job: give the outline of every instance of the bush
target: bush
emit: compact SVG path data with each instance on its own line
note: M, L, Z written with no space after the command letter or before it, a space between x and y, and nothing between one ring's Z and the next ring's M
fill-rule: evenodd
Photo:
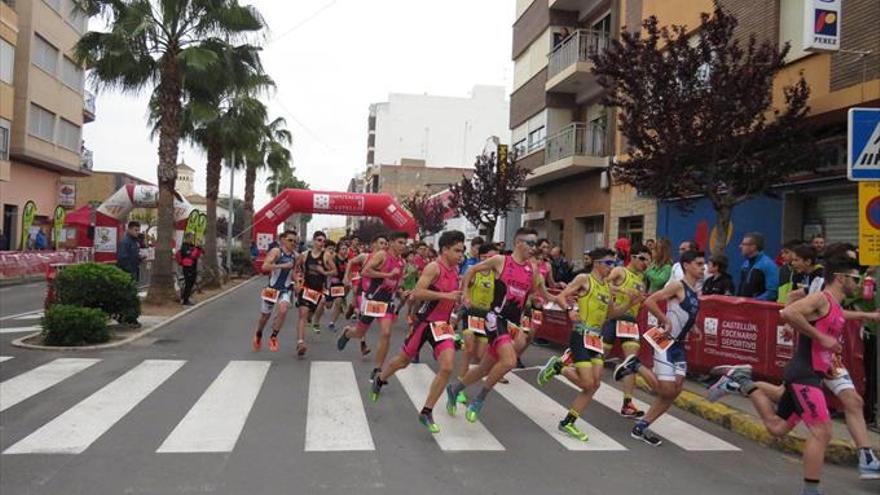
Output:
M112 265L91 263L84 263L70 266L60 271L56 280L55 285L58 303L99 309L120 323L136 323L141 311L136 282L132 280L129 274Z
M107 326L107 315L100 309L61 304L57 304L49 308L42 319L41 324L43 328L42 334L45 345L70 346L107 342L111 337Z
M232 267L229 273L236 273L240 276L253 274L253 268L252 261L249 257L249 253L242 248L236 247L233 248L231 257Z

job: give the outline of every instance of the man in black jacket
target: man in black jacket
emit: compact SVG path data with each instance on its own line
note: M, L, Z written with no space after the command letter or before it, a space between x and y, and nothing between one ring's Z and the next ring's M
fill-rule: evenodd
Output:
M136 221L130 221L128 224L127 233L119 245L117 253L117 267L130 274L137 284L139 278L139 270L142 259L140 255L140 245L138 238L140 231L140 224Z

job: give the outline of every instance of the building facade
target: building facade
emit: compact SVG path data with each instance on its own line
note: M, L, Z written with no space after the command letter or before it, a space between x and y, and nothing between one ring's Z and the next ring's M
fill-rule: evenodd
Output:
M70 178L88 176L92 167L91 153L82 142L82 126L95 118L95 97L84 90L84 70L73 61L72 48L87 29L87 16L70 0L2 0L0 4L0 195L3 213L0 249L20 249L22 214L25 203L33 200L36 206L35 228L50 222L62 188Z
M178 175L175 186L178 193L189 201L195 209L203 212L207 212L207 198L196 191L194 182L195 178L196 170L184 163L177 164L177 171ZM218 200L216 210L217 218L229 218L229 209L223 205L228 205L228 194L226 199L222 201Z

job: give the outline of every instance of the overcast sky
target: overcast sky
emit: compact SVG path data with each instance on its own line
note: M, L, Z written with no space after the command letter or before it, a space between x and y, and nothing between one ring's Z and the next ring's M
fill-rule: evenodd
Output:
M345 190L352 175L365 169L368 104L387 100L388 93L423 93L448 96L466 96L475 84L502 85L511 90L513 64L510 58L514 2L509 0L446 0L439 2L423 0L258 0L252 1L269 23L268 40L264 46L263 61L268 74L276 80L277 90L267 101L271 115L285 117L294 137L292 152L297 175L319 190ZM98 96L95 122L85 125L84 144L94 152L96 170L122 171L156 182L157 143L150 140L145 122L147 94L136 96L103 91ZM187 164L196 169L196 191L205 193L205 155L199 150L184 145L182 154ZM311 227L325 227L345 224L342 217L318 216ZM257 209L268 201L262 174L258 177L256 205ZM235 175L236 196L243 196L243 174ZM220 191L229 192L228 172L224 171Z

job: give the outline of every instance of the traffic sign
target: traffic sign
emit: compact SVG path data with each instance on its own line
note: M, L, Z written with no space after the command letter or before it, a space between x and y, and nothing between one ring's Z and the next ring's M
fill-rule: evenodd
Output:
M859 213L859 260L862 265L871 266L880 266L880 182L872 181L860 182L858 191Z
M848 112L847 165L847 174L849 179L855 181L880 180L880 108L851 108Z

